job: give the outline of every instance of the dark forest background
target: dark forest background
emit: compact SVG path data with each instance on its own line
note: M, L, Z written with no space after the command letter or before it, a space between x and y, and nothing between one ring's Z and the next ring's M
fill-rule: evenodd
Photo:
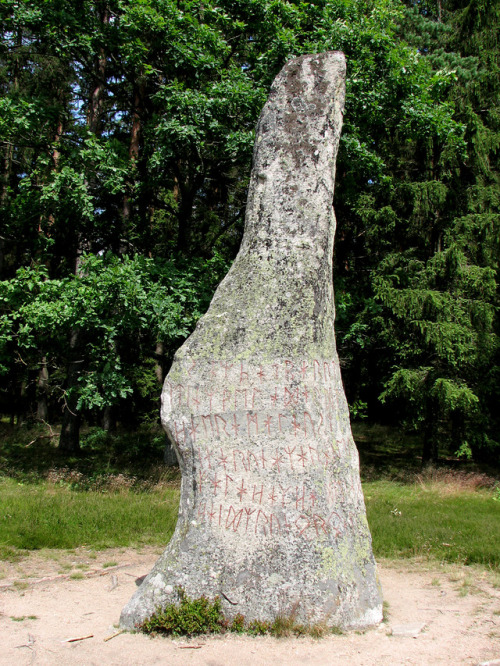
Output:
M175 351L192 330L239 249L256 122L274 77L289 57L311 52L343 50L348 62L347 97L337 171L335 206L338 223L335 253L336 332L344 380L352 418L394 425L419 434L424 463L448 455L495 462L500 448L499 288L500 202L499 4L494 0L315 0L308 2L270 0L0 0L0 411L14 427L37 422L60 431L59 448L70 453L79 451L81 427L138 429L157 426L160 387Z

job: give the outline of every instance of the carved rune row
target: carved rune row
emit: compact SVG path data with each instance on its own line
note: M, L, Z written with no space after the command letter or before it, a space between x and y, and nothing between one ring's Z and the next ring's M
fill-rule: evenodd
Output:
M197 514L198 520L223 529L244 534L251 533L269 536L290 533L294 533L307 539L311 539L322 535L338 537L345 531L349 518L343 519L337 511L333 510L326 514L314 511L302 512L289 517L286 512L252 506L236 506L210 502L201 502Z
M197 458L197 465L200 484L204 482L206 475L215 471L225 474L243 472L247 473L258 472L262 470L268 470L280 473L299 472L308 467L329 467L339 459L339 453L345 449L345 442L342 437L335 441L331 440L327 446L313 446L312 442L279 447L271 451L262 447L256 448L252 451L236 449L224 450L220 448L218 452L209 448L205 449L199 448L193 453Z
M165 387L170 398L170 404L173 409L183 409L195 414L234 411L241 409L288 409L311 405L321 405L325 408L335 408L342 390L330 386L318 387L309 387L305 385L293 386L274 386L273 390L255 387L224 387L217 391L213 387L204 390L187 384L177 384L167 381Z
M321 382L338 378L338 365L334 360L313 359L294 361L285 359L276 361L270 365L262 364L256 365L247 363L243 361L209 361L208 379L243 385L260 384L264 382L276 381L288 383L299 382ZM207 363L189 359L184 366L189 378L196 376L200 371L204 375Z
M186 419L172 421L171 432L176 442L181 444L189 441L195 443L199 438L203 440L210 439L221 440L245 437L251 438L260 435L277 435L285 433L292 433L294 438L313 437L320 435L333 435L337 434L335 417L332 412L320 413L316 419L308 411L283 413L255 412L250 411L228 414L204 414L197 416L192 415Z

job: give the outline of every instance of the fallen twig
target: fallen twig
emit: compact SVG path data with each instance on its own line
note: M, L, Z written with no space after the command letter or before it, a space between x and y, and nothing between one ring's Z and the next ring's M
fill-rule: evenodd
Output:
M463 612L459 609L453 609L447 608L443 609L437 608L418 608L418 610L437 611L441 613L448 612L458 613Z
M221 591L221 595L231 604L234 605L238 605L238 602L235 602L228 598L226 594L225 593Z
M120 630L109 636L103 639L104 641L105 642L106 642L118 636L123 633L124 633L124 630Z
M179 649L199 649L205 645L206 644L199 644L197 645L196 645L177 646L178 648Z
M68 643L80 641L92 638L95 636L91 635L88 635L86 636L80 637L76 637L67 639L60 641L63 643Z

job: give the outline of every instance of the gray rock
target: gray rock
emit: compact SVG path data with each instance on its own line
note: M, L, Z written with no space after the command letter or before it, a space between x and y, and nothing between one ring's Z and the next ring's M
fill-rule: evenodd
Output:
M410 623L408 624L396 625L391 628L390 635L397 637L409 637L416 638L423 631L425 627L425 623Z
M345 89L345 59L339 52L301 57L288 63L276 78L258 124L243 240L238 256L193 334L177 353L162 393L162 422L177 451L182 474L181 497L177 527L169 546L121 614L121 627L133 628L159 607L176 600L179 586L191 597L220 597L227 617L242 613L246 619L273 620L276 616L294 614L299 621L359 629L382 621L382 604L360 482L358 455L353 441L335 344L332 263L335 222L332 204Z

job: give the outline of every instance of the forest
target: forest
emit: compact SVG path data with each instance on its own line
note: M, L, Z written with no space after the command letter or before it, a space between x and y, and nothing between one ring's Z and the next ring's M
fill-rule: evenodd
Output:
M0 0L0 414L13 428L38 423L57 433L61 451L78 453L82 428L131 429L157 426L160 388L176 350L193 329L237 253L242 234L256 123L274 77L289 58L307 53L341 49L347 58L347 93L334 203L338 223L334 261L337 345L352 419L391 425L419 435L424 463L448 456L496 462L500 445L499 249L500 241L500 6L496 0L85 0Z

